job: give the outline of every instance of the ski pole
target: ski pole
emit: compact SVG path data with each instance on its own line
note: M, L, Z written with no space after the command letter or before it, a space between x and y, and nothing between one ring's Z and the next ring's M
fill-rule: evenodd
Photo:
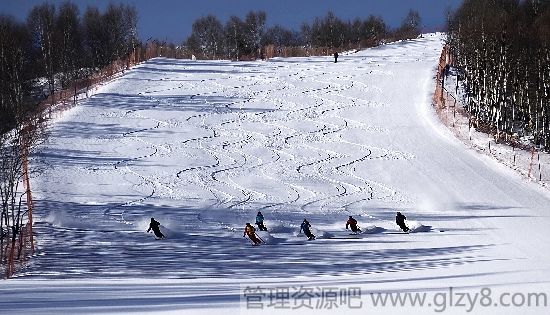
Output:
M250 237L243 236L243 238L244 238L248 239L251 243L252 244L254 245L254 243Z

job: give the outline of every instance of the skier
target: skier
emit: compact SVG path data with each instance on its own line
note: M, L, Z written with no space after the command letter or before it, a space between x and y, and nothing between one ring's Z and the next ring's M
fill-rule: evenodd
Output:
M256 224L258 227L260 231L267 231L267 229L264 224L263 221L264 221L264 217L262 213L259 211L256 217Z
M156 237L160 239L165 238L164 234L160 231L160 222L157 221L153 218L151 218L151 220L148 231L146 232L148 233L152 230L154 233Z
M405 232L409 232L410 229L405 225L406 216L404 215L399 212L397 212L396 217L396 224Z
M346 223L346 229L348 229L348 225L350 227L352 232L357 233L357 232L361 233L362 232L358 226L357 225L357 220L356 220L351 216L349 216L349 218Z
M315 235L312 234L310 230L311 226L309 222L305 219L304 220L302 224L301 223L300 234L303 229L305 235L308 237L308 240L313 240L315 239Z
M337 63L338 56L338 52L335 52L334 55L334 63Z
M244 230L243 237L248 236L250 240L255 244L253 245L260 245L261 243L261 242L255 234L255 229L250 223L246 223L245 229Z

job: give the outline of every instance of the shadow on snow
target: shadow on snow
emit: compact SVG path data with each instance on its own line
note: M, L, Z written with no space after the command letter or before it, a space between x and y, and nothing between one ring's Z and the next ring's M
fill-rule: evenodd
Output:
M44 278L80 278L84 277L105 278L236 278L279 277L380 273L410 270L437 269L488 261L482 251L497 245L489 244L433 247L395 248L373 249L372 245L378 242L405 244L409 241L407 235L380 234L350 240L329 238L308 242L292 233L282 236L288 238L270 245L253 247L242 237L244 222L254 216L253 212L246 213L241 210L200 207L178 207L147 204L129 205L120 203L93 205L43 200L36 203L38 217L35 229L39 246L37 255L22 276ZM162 223L161 229L168 237L163 240L155 240L152 234L145 234L150 216L155 218ZM206 220L200 213L209 213L210 220Z

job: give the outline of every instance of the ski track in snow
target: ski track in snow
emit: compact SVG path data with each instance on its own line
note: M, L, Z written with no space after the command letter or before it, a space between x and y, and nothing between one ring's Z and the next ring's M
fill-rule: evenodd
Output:
M529 244L543 236L542 206L549 196L505 172L487 168L486 162L460 145L432 132L434 116L429 107L434 69L440 53L443 37L435 35L405 43L397 43L345 56L336 65L327 57L277 59L267 62L192 61L157 58L136 67L69 112L50 128L50 137L33 158L33 164L41 171L32 178L36 199L37 254L18 277L31 279L86 278L122 278L189 279L206 278L253 279L258 277L353 276L364 280L376 274L377 284L390 278L407 279L409 272L434 273L463 285L472 269L494 274L491 283L498 283L499 272L515 273L518 260L526 265L522 270L545 269L538 260L550 252ZM242 234L245 222L253 222L258 209L265 214L271 244L252 248ZM302 218L307 217L320 237L312 243L297 235ZM402 234L394 223L395 211L403 211L411 221L413 233ZM168 238L159 242L146 232L150 216L157 219ZM348 215L356 216L365 233L351 236L344 228ZM511 237L508 231L527 230L534 226L523 241ZM420 282L419 286L432 287L437 278Z

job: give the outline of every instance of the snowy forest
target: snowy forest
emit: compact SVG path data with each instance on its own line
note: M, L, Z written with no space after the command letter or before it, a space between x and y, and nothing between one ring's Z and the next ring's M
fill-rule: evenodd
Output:
M329 11L324 18L317 17L311 24L303 23L299 31L289 29L284 26L278 25L266 28L266 13L262 11L250 11L243 20L236 16L231 16L224 26L217 17L211 15L197 19L192 26L192 33L185 43L187 50L198 58L207 59L218 59L247 60L259 58L267 52L270 57L281 55L283 51L287 51L286 56L301 56L325 54L330 54L332 50L341 50L358 49L376 46L382 43L396 40L416 38L421 33L421 18L417 11L411 10L398 28L391 30L381 18L371 15L365 19L357 18L351 21L343 21Z
M462 77L465 90L465 107L472 117L472 125L491 132L498 139L514 139L523 138L546 150L550 149L550 1L484 0L466 0L460 8L449 17L448 41Z
M1 69L0 94L0 106L2 110L0 118L0 132L3 133L12 128L18 119L22 119L33 104L40 101L57 89L67 87L74 81L84 77L120 58L127 56L137 46L137 15L134 8L126 5L109 5L103 14L95 7L89 7L81 17L78 7L74 3L66 2L58 8L51 4L45 4L34 7L28 15L26 22L20 22L9 16L0 16L0 65Z

